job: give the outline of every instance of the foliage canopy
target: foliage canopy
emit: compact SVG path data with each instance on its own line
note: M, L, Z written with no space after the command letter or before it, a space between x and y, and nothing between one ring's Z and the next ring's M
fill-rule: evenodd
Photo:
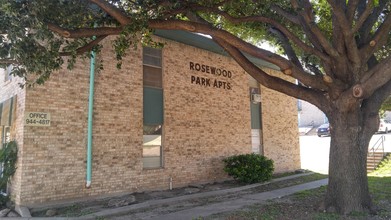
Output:
M333 128L331 132L330 177L325 203L328 208L333 207L341 213L368 210L372 206L369 194L365 166L365 161L370 137L377 131L379 123L378 113L381 105L391 94L391 0L320 0L316 1L304 0L276 1L228 0L16 0L0 0L0 65L4 66L12 64L14 74L25 78L28 83L44 83L52 72L60 69L65 62L68 68L72 68L78 57L88 58L90 49L99 52L103 48L98 44L108 36L115 35L113 43L119 68L128 48L141 44L160 46L150 38L155 29L178 30L207 34L229 54L244 70L261 84L271 89L313 103L326 114ZM252 63L244 54L269 62L279 67L282 73L291 78L272 76ZM279 53L272 53L257 46L260 41L267 41L279 47ZM354 187L348 183L357 183ZM299 83L292 83L296 79Z

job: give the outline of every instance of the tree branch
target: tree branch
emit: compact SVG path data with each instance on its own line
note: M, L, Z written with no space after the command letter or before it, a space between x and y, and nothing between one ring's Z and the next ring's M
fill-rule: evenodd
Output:
M13 59L0 59L0 64L19 64L19 62Z
M279 39L282 46L283 47L286 54L290 60L295 66L298 69L295 71L293 71L292 76L293 76L298 79L302 78L304 77L299 75L304 75L308 74L309 75L304 69L296 54L289 41L289 40L283 33L276 29L271 28L270 31ZM318 77L320 83L322 81L324 76L323 73L319 72L321 71L315 67L311 66L313 67L308 69L313 72L316 75L310 77ZM309 86L304 82L306 81L303 82L299 80L300 83L304 85Z
M194 22L173 20L164 20L162 21L156 20L149 22L149 27L153 29L179 30L183 30L193 32L205 34L224 40L225 42L229 42L230 45L244 52L257 58L262 59L278 66L287 74L316 89L326 91L328 88L324 83L324 82L317 77L301 71L296 67L291 62L280 56L276 54L266 50L257 47L237 37L226 31L217 29L211 26Z
M296 17L298 16L293 15L288 12L287 12L278 6L274 4L271 7L271 9L275 11L275 12L279 14L293 23L293 24L300 25L300 22L298 18Z
M98 45L99 43L100 42L108 36L109 35L101 35L103 36L99 36L94 40L85 45L84 46L77 49L76 50L76 55L79 55L92 50L94 46ZM69 52L60 52L60 56L70 56L74 54L75 53Z
M299 79L303 79L304 82L308 82L308 78L314 78L318 77L317 81L312 79L312 80L317 82L321 82L321 85L317 85L313 87L316 88L324 88L326 91L327 89L323 83L322 78L323 74L316 76L311 75L304 70L301 64L294 51L289 42L289 40L283 33L276 29L271 28L270 31L276 35L281 41L286 52L291 61L294 65L293 70L290 75L298 80L302 83ZM205 20L195 13L191 12L189 12L185 15L192 21L208 25L212 25L207 21Z
M311 16L312 12L309 7L305 7L305 10L301 10L302 8L297 0L291 0L291 3L293 7L297 12L300 16L300 20L302 25L308 28L308 33L314 36L311 37L315 38L326 52L326 53L335 58L339 56L338 52L335 50L327 39L323 34L313 19L313 16ZM308 0L304 0L305 3L306 1L306 5L311 5Z
M74 30L72 30L66 29L54 24L50 23L48 23L48 29L58 34L63 37L68 38L79 38L97 36L117 35L120 34L123 29L122 27L109 27L89 28L82 28Z
M360 27L359 32L360 39L359 46L369 43L369 37L371 33L372 29L378 18L380 14L384 9L389 1L390 0L379 0L379 2L378 6L373 9L372 12ZM358 9L359 9L359 13L362 14L366 7L366 2L365 0L361 0Z
M241 18L231 16L231 15L226 12L222 11L218 9L211 8L200 6L196 7L192 7L196 10L200 10L212 12L218 14L222 16L232 23L237 24L249 22L255 22L266 23L271 25L278 29L287 37L298 46L305 52L316 55L317 56L321 59L328 63L331 60L326 55L314 48L309 46L303 42L283 25L282 25L276 21L270 18L259 16L253 16L239 17Z
M130 23L131 21L131 19L123 12L117 8L112 5L114 4L111 4L104 0L89 0L90 2L95 4L99 6L99 7L110 15L118 21L121 25L125 25Z
M344 37L344 42L347 48L345 50L350 60L352 61L354 70L351 72L360 72L358 71L361 67L361 61L359 51L352 31L349 23L341 6L341 4L344 4L343 1L338 1L338 3L337 4L335 0L327 0L332 8L332 9L334 13L333 14L336 18L337 22L334 23L334 27L336 25L340 26L340 30L341 30ZM358 76L354 77L358 79Z
M369 126L365 126L364 129L371 129L372 133L377 131L379 125L377 124L379 123L373 124L373 119L375 118L379 119L379 109L380 109L383 102L388 98L391 93L391 81L390 81L381 87L372 95L367 99L364 100L362 104L362 110L364 114L364 119L366 121L365 123Z
M390 56L378 63L376 66L366 73L365 77L360 81L361 83L361 87L363 91L363 96L361 97L366 98L372 95L377 89L381 87L386 83L391 80L391 56Z
M322 76L323 76L323 74L319 68L312 64L308 63L307 64L306 62L305 67L315 74L315 75Z
M320 90L327 90L327 88L320 79L296 68L292 68L292 64L284 58L266 50L261 49L240 39L226 31L220 30L208 25L191 22L175 20L154 20L149 22L149 27L155 29L173 29L208 34L219 37L225 40L241 50L255 57L265 60L278 66L283 70L289 70L291 75L307 85ZM92 28L90 29L86 28L75 30L68 30L53 24L48 24L49 29L65 37L73 38L97 36L115 35L118 34L122 31L122 27L111 28L111 27ZM87 50L81 49L81 53ZM64 53L64 55L69 55L69 53Z
M285 52L285 53L293 64L297 65L295 66L303 70L302 64L300 62L294 50L289 42L289 40L280 30L272 28L270 28L269 31L276 36L279 40Z
M360 0L350 0L348 1L347 10L347 16L346 16L350 24L353 24L353 22L355 15L356 10L358 6Z
M321 93L315 92L315 91L286 81L280 78L272 76L268 74L256 66L245 57L237 48L233 47L228 43L221 39L216 37L212 38L229 53L237 62L244 70L265 87L272 89L296 98L304 100L310 102L323 110L325 106L321 103L326 103L325 97Z
M373 104L376 112L377 113L381 106L386 100L389 96L390 98L391 90L391 81L388 81L388 82L378 89L377 89L375 93L367 99L369 103Z
M373 0L369 0L367 4L366 5L365 10L361 13L359 18L354 26L352 30L353 33L357 32L362 26L367 19L369 15L373 12Z
M362 55L362 60L366 62L367 62L370 57L386 43L389 37L389 33L391 30L391 14L388 14L384 21L378 29L375 34L373 38L371 39L369 44L367 44L359 51Z

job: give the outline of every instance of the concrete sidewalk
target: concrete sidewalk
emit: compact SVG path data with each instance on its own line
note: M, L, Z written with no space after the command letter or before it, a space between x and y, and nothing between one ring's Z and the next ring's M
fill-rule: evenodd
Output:
M243 208L250 205L262 203L267 200L281 197L293 194L294 193L305 190L317 188L324 185L327 185L329 179L324 179L322 180L316 181L294 186L284 188L276 190L256 194L248 195L244 195L243 197L230 201L212 204L207 206L203 206L197 207L190 209L159 216L158 217L150 218L152 220L166 220L179 219L183 220L190 219L190 220L198 217L204 217L223 212L233 211L239 209Z
M200 206L191 207L187 209L156 216L157 215L150 216L146 215L141 217L141 219L164 220L181 219L193 219L199 217L205 217L214 214L237 210L249 205L257 204L265 202L267 200L286 196L300 191L317 188L328 183L328 179L324 179L316 181L284 188L260 193L239 195L233 200L221 202ZM249 185L227 189L207 192L181 196L164 199L154 200L122 207L102 211L76 218L63 217L55 218L29 217L30 218L7 218L8 220L19 219L48 220L46 219L67 220L90 220L99 218L108 219L124 220L129 219L128 213L139 210L155 206L166 206L172 204L184 202L193 199L214 197L239 192L275 182L291 179L312 174L313 173L304 173L275 179L269 182Z
M271 199L289 195L299 191L316 188L323 185L327 185L328 179L323 179L323 180L311 182L299 185L279 189L266 192L249 195L240 196L234 200L226 202L214 203L207 206L196 207L176 212L171 212L170 214L164 215L154 216L150 218L146 216L141 217L141 219L170 219L168 220L177 219L193 219L202 216L206 216L225 211L231 211L235 209L239 209L247 205L250 205ZM112 217L114 219L119 220L123 219L125 220L130 218L126 214L138 209L140 209L158 205L167 205L189 200L202 198L213 197L243 191L263 185L308 175L312 174L314 173L303 173L305 174L300 174L274 179L269 182L248 185L229 189L213 191L163 199L149 201L142 203L122 207L103 211L84 216L77 219L90 220L95 219L98 217Z

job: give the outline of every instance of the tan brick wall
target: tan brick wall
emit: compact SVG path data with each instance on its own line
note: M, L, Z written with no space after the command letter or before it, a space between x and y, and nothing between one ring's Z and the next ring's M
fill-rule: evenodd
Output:
M103 59L105 69L96 74L95 81L93 140L93 156L92 187L86 190L85 186L89 65L88 61L79 62L73 71L64 70L54 74L46 84L28 90L26 97L26 112L46 112L51 114L51 127L32 127L28 126L24 127L23 166L20 183L22 187L15 202L30 205L59 200L107 194L169 188L169 177L173 177L173 187L186 186L191 183L210 182L227 178L223 171L222 158L231 155L251 152L250 125L250 108L247 77L242 69L230 58L168 40L163 50L164 118L164 169L142 170L142 129L143 125L142 96L142 50L130 51L125 59L121 70L117 70L112 48L109 41L104 41L105 50L98 60ZM267 147L271 145L278 154L278 161L288 161L279 159L297 156L286 149L298 148L298 142L287 136L294 133L290 131L283 137L288 140L280 141L276 146L275 141L264 143ZM232 78L217 76L190 69L190 62L202 64L224 69L232 72ZM191 82L191 76L211 79L212 86L197 85ZM277 130L270 121L281 115L273 113L271 117L263 115L265 129ZM214 80L229 82L232 89L214 88L213 84ZM279 102L269 104L279 105L285 102L286 96L281 96L265 91L265 97L277 95ZM281 108L285 111L292 110L286 102ZM289 125L288 129L297 128L297 119L295 124ZM284 165L276 165L281 170L287 170ZM295 112L291 112L284 117L291 117ZM287 124L295 120L283 120ZM287 165L292 171L292 164Z
M297 114L297 99L285 95L276 91L267 88L261 85L262 103L262 119L263 133L264 155L274 160L275 168L275 172L278 173L300 169L300 157L299 138ZM272 75L278 75L282 73L268 69L266 72Z

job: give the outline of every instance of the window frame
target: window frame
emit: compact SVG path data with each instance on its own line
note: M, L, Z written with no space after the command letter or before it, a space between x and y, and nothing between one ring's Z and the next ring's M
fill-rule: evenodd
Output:
M144 124L144 106L143 109L143 139L142 150L143 148L142 157L142 169L145 170L163 169L164 167L164 111L164 95L163 82L164 78L163 71L163 50L159 48L160 52L158 56L151 54L145 54L145 48L153 49L157 48L143 47L142 53L142 63L143 67L142 72L143 80L143 95L144 97L144 88L149 88L154 89L161 90L163 102L162 105L162 120L161 124ZM145 157L144 154L144 149L150 147L154 147L155 145L145 145L144 138L145 134L144 133L144 126L161 126L160 139L161 140L160 144L159 154L160 152L159 159L160 157L159 166L152 166L150 167L145 165L144 159L147 158L154 158L152 157ZM145 84L145 69L144 67L154 68L154 69L159 70L161 71L159 71L161 75L160 79L160 83L156 83L153 85ZM151 64L149 63L145 63L145 56L148 56L159 59L160 66ZM143 107L145 103L143 97L143 105ZM156 84L160 85L160 87L156 85Z

